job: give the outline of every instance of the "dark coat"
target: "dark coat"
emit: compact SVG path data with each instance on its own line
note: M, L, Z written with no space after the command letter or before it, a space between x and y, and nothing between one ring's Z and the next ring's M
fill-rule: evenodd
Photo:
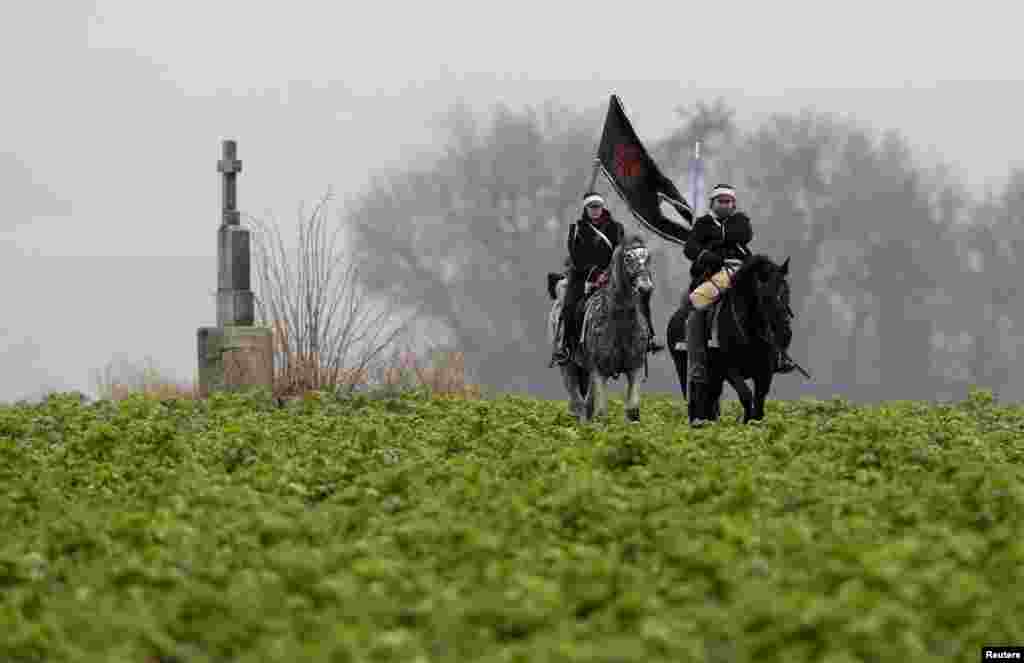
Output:
M622 224L614 220L606 208L600 219L595 223L584 212L580 219L570 224L567 240L567 247L571 262L572 276L579 280L585 279L596 270L605 270L610 264L614 249L620 245L625 234L625 229Z
M706 275L706 259L708 252L716 254L722 259L744 259L751 254L747 246L753 239L751 220L745 213L737 211L722 223L709 213L701 216L695 221L684 248L684 254L691 262L690 274L696 284Z

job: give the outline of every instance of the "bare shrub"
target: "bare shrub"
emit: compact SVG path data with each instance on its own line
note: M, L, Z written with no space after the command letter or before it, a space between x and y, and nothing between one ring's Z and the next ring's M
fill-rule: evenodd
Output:
M396 306L390 302L370 299L360 281L360 275L352 253L340 245L339 236L344 227L340 220L331 232L328 227L328 212L332 196L329 191L307 214L300 211L297 245L291 252L286 248L278 225L247 217L253 227L253 266L257 322L274 330L274 395L280 397L295 396L309 391L332 390L349 390L365 382L367 372L406 328L409 320L398 320Z
M464 352L445 349L431 349L425 352L426 358L407 348L392 353L376 366L376 370L369 374L367 384L380 391L395 393L424 388L433 396L469 399L478 399L483 397L483 391L480 385L472 382L467 374Z

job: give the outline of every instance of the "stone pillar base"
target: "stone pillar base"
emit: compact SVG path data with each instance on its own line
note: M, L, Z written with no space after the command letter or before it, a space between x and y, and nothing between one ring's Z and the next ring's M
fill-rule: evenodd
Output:
M204 398L214 391L227 391L256 386L272 389L273 381L273 357L272 330L260 327L240 326L202 327L198 329L199 396Z

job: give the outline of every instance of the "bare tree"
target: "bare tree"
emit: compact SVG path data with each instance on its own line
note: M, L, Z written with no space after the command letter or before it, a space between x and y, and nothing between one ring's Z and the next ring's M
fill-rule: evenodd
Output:
M339 222L332 232L328 227L328 210L333 197L329 190L307 215L300 211L297 245L291 253L286 247L277 224L264 222L246 215L253 228L253 266L257 321L273 329L275 336L274 355L275 393L280 396L297 394L309 390L351 388L365 382L368 368L390 347L407 326L410 318L398 320L396 306L388 299L370 299L364 289L352 253L341 245L343 225Z
M354 238L365 265L367 284L374 292L392 295L404 303L420 306L424 317L442 323L451 349L462 351L484 384L503 389L525 389L527 385L557 385L541 356L549 350L544 329L548 305L541 276L563 261L567 223L581 213L580 200L591 172L592 155L600 135L602 115L587 117L550 103L542 109L518 112L496 105L489 122L477 124L463 107L456 107L444 123L450 132L445 151L434 164L378 178L354 203L350 214Z

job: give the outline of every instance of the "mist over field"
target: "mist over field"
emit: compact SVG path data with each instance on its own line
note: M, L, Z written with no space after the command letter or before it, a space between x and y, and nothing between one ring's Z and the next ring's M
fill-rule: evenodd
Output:
M333 190L332 214L354 250L371 257L360 268L369 292L419 308L430 343L459 348L476 379L495 390L561 398L559 376L547 366L545 273L562 265L567 225L577 216L609 95L616 93L660 167L682 186L694 140L703 140L708 183L731 182L754 223L754 249L791 262L796 326L792 355L815 376L810 382L795 374L778 378L772 397L843 395L854 400L962 398L973 383L1014 401L1024 396L1017 360L1021 306L1016 286L1024 200L1016 109L1024 91L1007 55L1010 19L991 22L986 11L935 10L927 30L902 31L912 12L887 6L880 24L867 9L822 17L811 6L737 8L714 30L679 7L645 26L645 49L598 57L589 47L583 17L600 10L532 4L482 20L453 2L454 20L413 9L398 25L381 8L315 9L310 3L266 10L225 2L214 10L191 2L152 12L123 1L83 2L56 17L37 6L3 10L7 120L0 127L0 265L7 285L0 327L0 400L11 400L57 389L96 392L91 374L112 362L150 357L173 379L193 381L196 368L195 329L213 322L220 183L215 167L222 138L236 138L243 164L238 203L246 218L277 219L288 237L305 207ZM660 335L685 286L688 264L678 248L648 236L655 253L654 318ZM652 363L647 390L675 391L669 359L664 354ZM642 231L604 180L598 180L616 218ZM388 52L408 54L399 61L375 57L385 47L374 34L387 34ZM681 49L679 25L697 25ZM45 48L32 34L48 34Z

